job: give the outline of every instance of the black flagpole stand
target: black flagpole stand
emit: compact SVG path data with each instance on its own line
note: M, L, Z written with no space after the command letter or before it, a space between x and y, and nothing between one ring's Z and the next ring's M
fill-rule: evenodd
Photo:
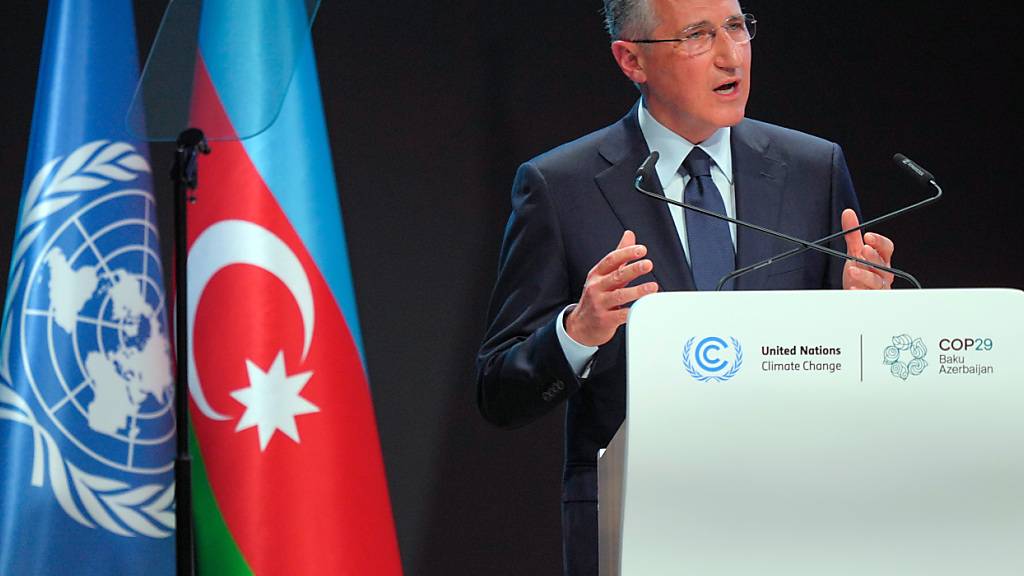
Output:
M210 149L202 132L195 128L189 128L180 134L177 140L174 164L171 171L171 179L174 185L175 285L175 349L176 365L175 396L177 453L175 460L175 511L176 533L176 563L178 576L192 576L194 572L194 556L192 510L191 458L189 453L188 412L188 370L187 281L187 207L196 200L192 193L198 183L198 154L208 154Z

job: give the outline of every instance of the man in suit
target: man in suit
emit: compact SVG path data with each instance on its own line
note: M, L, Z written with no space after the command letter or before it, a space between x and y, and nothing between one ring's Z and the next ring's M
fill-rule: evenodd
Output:
M505 232L498 276L489 311L490 325L478 357L478 403L485 418L507 428L527 423L567 400L563 492L563 543L566 574L597 576L597 507L596 456L617 431L625 415L625 339L622 327L632 301L660 290L711 289L723 273L793 247L782 241L691 212L686 213L634 191L633 182L638 167L654 149L662 155L657 170L663 193L802 238L817 238L857 224L855 193L840 147L807 134L743 118L750 87L750 40L756 20L742 13L736 0L604 0L614 59L624 74L641 89L642 100L619 122L523 163L513 183L512 212ZM885 289L893 282L890 275L808 251L777 266L738 278L735 289ZM845 237L847 253L888 266L893 242L878 234L857 232Z

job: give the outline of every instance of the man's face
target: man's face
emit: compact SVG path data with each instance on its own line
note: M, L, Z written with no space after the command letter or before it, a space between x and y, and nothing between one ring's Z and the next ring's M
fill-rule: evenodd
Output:
M650 0L656 16L657 27L646 37L654 39L679 38L682 31L696 24L705 24L717 30L713 45L707 52L693 56L683 53L679 43L633 44L637 49L636 56L643 78L639 79L651 114L663 124L694 143L702 142L718 128L735 125L743 119L749 94L751 53L749 42L739 46L719 27L729 18L742 17L737 0Z

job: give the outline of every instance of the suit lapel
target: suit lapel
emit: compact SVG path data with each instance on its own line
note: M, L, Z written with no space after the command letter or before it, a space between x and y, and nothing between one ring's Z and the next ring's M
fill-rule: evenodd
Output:
M595 176L595 181L624 228L635 231L638 243L648 246L648 257L654 264L653 275L659 284L661 291L673 291L694 290L694 285L677 232L666 204L642 195L634 189L634 180L636 171L649 153L637 120L637 106L630 113L611 129L599 146L599 152L612 165Z
M769 139L751 122L745 120L732 129L731 142L737 213L738 219L760 225L773 230L778 229L781 217L782 198L787 169L787 165L771 147ZM763 233L743 227L737 227L737 268L744 267L772 256L776 243ZM736 289L749 290L762 289L769 274L767 267L740 277L737 281Z

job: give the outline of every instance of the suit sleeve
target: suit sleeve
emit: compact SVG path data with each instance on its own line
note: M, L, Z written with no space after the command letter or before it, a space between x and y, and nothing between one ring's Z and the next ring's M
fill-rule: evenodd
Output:
M526 163L518 170L512 189L512 211L504 234L497 278L488 312L488 327L476 363L478 407L488 421L503 427L515 427L531 421L551 410L580 387L580 381L570 366L560 346L555 329L556 318L563 308L572 302L564 245L557 214L543 175L534 165Z
M831 170L831 215L830 230L837 231L842 230L841 215L845 209L852 208L861 219L861 212L851 176L841 147L833 142L832 147ZM842 289L843 269L846 261L835 257L829 257L824 282L824 288ZM831 241L830 247L835 250L846 253L846 244L843 236Z

